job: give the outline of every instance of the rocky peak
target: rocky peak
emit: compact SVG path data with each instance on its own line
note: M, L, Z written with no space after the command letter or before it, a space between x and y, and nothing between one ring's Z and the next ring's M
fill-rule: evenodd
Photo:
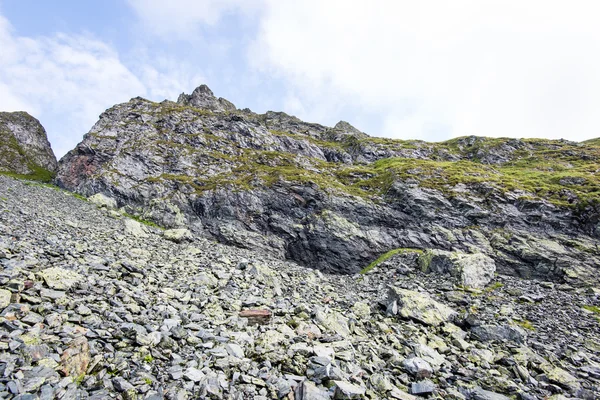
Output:
M345 121L340 121L334 126L334 130L340 131L340 132L348 134L352 134L362 136L367 136L367 135L353 126L349 123Z
M212 91L207 85L204 84L197 87L190 95L183 93L178 97L177 103L187 106L190 106L217 112L230 111L235 111L236 109L234 104L223 98L219 98L215 97Z
M49 179L57 167L57 161L47 137L45 130L38 120L25 112L0 112L0 171L34 176L38 178Z

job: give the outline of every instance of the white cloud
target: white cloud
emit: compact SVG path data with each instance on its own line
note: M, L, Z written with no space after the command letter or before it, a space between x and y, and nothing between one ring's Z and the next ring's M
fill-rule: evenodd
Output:
M261 30L251 50L256 67L273 74L280 74L291 83L295 110L306 109L306 117L340 102L380 116L384 131L371 133L391 136L435 139L468 134L493 136L560 137L578 140L600 136L600 51L600 28L595 17L600 12L600 3L584 0L576 2L552 1L480 0L378 1L320 0L293 1L269 0L260 24ZM319 104L311 104L316 95L320 98Z
M150 57L139 50L134 68L128 68L114 49L101 41L85 35L67 36L59 33L49 37L22 37L14 34L8 21L0 15L0 46L2 53L0 60L0 110L9 111L25 110L39 119L45 127L54 151L59 158L74 147L95 122L103 111L115 104L126 101L135 96L145 96L155 100L174 99L183 89L187 89L203 81L202 76L196 69L186 63L166 57Z
M188 38L199 35L202 25L215 25L224 14L236 12L240 10L248 16L263 0L172 0L168 1L160 0L127 0L130 5L146 27L149 32L166 40L171 35L175 35L177 39Z
M3 50L3 55L0 59L0 108L9 111L22 110L30 112L39 119L46 128L55 153L60 157L77 144L97 119L99 114L115 103L125 101L136 95L144 94L145 88L141 81L121 63L116 52L102 42L86 36L69 37L59 34L49 37L33 38L14 36L7 21L0 15L0 46Z

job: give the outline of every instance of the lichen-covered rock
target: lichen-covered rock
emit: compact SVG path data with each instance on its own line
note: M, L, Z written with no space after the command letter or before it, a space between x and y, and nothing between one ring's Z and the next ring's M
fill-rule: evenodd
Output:
M39 274L40 276L51 289L62 290L68 290L74 285L83 279L83 278L80 274L74 271L68 270L58 267L52 267L42 270Z
M0 289L0 310L5 308L6 307L10 304L11 300L12 293L9 291L5 289Z
M429 272L443 274L448 274L458 279L463 286L480 289L485 287L494 277L496 270L495 261L490 257L482 253L468 254L456 251L454 252L449 252L441 250L428 250L421 255L419 261L424 272Z
M117 208L117 204L116 200L103 194L104 193L97 193L93 195L88 197L88 201L89 201L94 204L100 208L112 209L116 209Z
M389 286L388 291L388 295L386 301L388 313L406 318L414 319L427 325L432 325L437 326L451 321L453 317L457 314L453 309L441 303L434 300L427 294L400 288Z
M168 240L178 243L184 242L185 241L189 241L193 240L193 234L188 229L182 228L177 229L171 229L163 231L163 237Z
M90 360L89 344L85 337L78 337L73 340L64 351L61 356L60 363L60 371L66 376L71 376L78 377L86 373Z
M25 112L0 112L0 172L9 172L24 175L28 175L38 179L50 180L57 168L57 161L47 137L45 130L37 119Z

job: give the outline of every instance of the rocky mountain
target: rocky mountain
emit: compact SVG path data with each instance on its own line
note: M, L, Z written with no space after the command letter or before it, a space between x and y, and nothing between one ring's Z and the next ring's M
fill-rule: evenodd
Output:
M190 95L182 94L177 102L167 101L156 103L138 97L106 110L81 143L61 160L56 181L57 185L85 196L104 194L127 212L167 228L190 228L194 233L248 249L255 249L323 271L343 274L361 272L377 259L400 251L425 250L423 267L428 270L428 258L438 260L432 268L460 275L457 259L486 260L484 264L493 266L485 272L593 286L599 282L600 192L599 167L600 147L597 141L582 143L558 140L464 137L440 143L372 138L342 120L332 128L305 122L281 112L254 113L247 109L240 110L227 100L215 97L208 87L200 86Z
M115 200L98 194L88 200L57 188L0 176L0 399L78 400L293 399L367 399L530 400L597 399L600 392L600 292L599 288L493 275L491 260L480 253L458 255L436 251L401 250L379 260L364 274L329 274L275 257L258 248L250 250L224 245L181 229L163 230L146 221L138 222L118 209ZM486 286L479 289L464 286L480 285L482 279Z
M45 130L37 119L25 112L0 112L0 171L26 176L40 180L50 180L57 168L57 161L47 137Z

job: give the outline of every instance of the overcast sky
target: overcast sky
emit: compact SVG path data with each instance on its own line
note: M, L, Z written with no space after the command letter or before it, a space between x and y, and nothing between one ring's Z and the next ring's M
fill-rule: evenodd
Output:
M257 112L284 111L308 121L331 125L344 119L371 135L436 141L464 135L561 138L583 140L600 136L600 2L589 0L419 0L355 0L89 0L0 0L0 111L26 110L43 122L58 158L76 145L106 108L139 95L154 100L173 99L203 83L241 108L248 107Z

